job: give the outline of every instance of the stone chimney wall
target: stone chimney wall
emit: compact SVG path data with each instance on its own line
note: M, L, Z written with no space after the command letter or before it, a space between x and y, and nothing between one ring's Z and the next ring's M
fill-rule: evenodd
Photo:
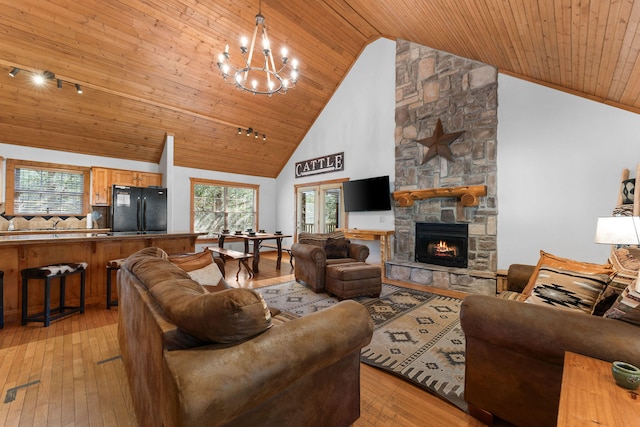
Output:
M415 222L469 223L469 270L495 273L497 266L496 232L497 228L496 172L497 132L497 69L492 66L406 41L398 40L396 50L396 70L395 191L473 185L487 185L487 196L480 197L479 207L462 207L457 198L436 198L416 201L411 207L395 207L395 252L393 261L388 267L388 274L396 272L399 279L421 276L424 283L425 271L411 272L415 262ZM463 135L449 145L453 162L439 155L422 164L428 148L415 141L432 136L438 119L442 122L444 134L464 131ZM419 268L429 270L429 265L423 264Z

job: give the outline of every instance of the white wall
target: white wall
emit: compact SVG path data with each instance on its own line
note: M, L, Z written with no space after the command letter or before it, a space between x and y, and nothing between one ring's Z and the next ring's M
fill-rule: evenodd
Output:
M499 268L506 268L512 263L536 264L541 249L559 256L590 262L606 262L610 247L593 243L597 216L610 216L617 200L622 168L634 169L640 161L640 116L636 114L504 75L499 75L498 98L498 260Z
M158 164L120 159L87 155L67 152L57 151L0 143L0 156L9 159L14 159L54 163L78 166L93 166L123 169L157 173L160 172ZM2 181L4 186L4 175Z
M394 138L395 118L395 41L380 39L367 46L315 122L277 179L277 227L289 235L295 232L295 213L294 185L343 178L358 179L385 175L389 175L393 184L395 175L395 142ZM344 151L344 171L309 176L295 179L294 168L296 162L332 154ZM349 228L394 230L393 211L374 212L349 213L348 224ZM379 244L371 242L358 242L367 244L371 249L370 263L379 260ZM304 90L304 83L301 79L296 90Z

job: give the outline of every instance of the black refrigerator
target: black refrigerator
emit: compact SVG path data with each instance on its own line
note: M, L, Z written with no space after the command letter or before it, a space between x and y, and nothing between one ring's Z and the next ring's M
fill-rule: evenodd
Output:
M117 185L113 185L112 192L111 219L112 230L114 233L127 234L143 234L166 233L167 229L167 188L161 188L149 187L145 188Z

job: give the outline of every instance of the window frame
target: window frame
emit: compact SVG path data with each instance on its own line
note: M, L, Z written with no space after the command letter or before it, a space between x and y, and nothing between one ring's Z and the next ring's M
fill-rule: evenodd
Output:
M216 186L234 188L247 188L255 191L254 220L255 223L253 228L258 231L259 227L259 193L260 186L256 184L250 184L237 182L205 179L192 177L190 180L190 228L191 232L195 233L194 227L195 219L194 203L195 201L195 185L201 185ZM203 242L210 241L218 241L217 237L205 236L199 236L198 240Z
M6 159L6 166L5 205L5 214L17 216L83 216L90 211L90 167L85 167L70 165L11 159ZM32 213L15 213L15 172L16 168L28 168L40 170L47 170L66 173L83 173L83 179L82 212L72 213L66 213L52 212L48 214L36 212Z

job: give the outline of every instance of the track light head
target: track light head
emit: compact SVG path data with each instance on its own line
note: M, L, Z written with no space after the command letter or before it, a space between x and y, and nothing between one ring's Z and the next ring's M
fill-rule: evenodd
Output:
M78 94L82 94L83 92L83 91L80 85L79 84L75 84L76 89Z
M13 67L9 73L9 74L11 77L15 77L20 71L22 69L15 67Z
M63 84L62 80L58 79L57 80L57 87L58 89L62 89L62 82Z

